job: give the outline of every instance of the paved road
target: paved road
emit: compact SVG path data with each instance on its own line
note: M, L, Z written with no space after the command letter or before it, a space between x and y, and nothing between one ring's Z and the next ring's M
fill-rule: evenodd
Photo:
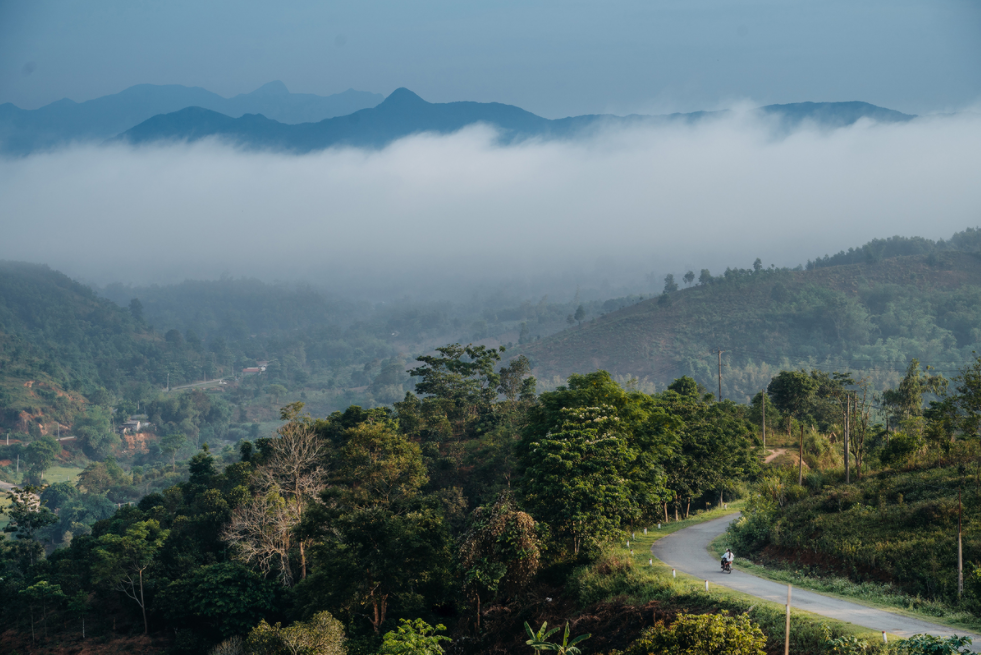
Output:
M730 575L721 573L719 561L707 551L711 541L724 532L729 523L740 516L735 514L680 530L655 542L651 549L656 557L678 571L782 605L786 605L787 585L769 581L735 569ZM884 631L905 638L921 632L944 636L969 634L974 640L976 649L981 647L981 637L965 632L827 596L794 587L792 594L792 607L879 631ZM735 564L738 570L739 555L737 551Z

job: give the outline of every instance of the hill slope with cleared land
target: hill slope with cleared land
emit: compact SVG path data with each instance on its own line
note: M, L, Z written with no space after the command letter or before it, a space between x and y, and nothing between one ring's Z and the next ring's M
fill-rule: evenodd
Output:
M777 370L802 366L866 372L884 384L898 379L911 357L940 369L956 370L981 343L981 257L969 252L941 251L924 255L892 257L881 261L799 269L728 270L723 276L703 277L703 282L602 315L573 328L524 346L521 352L530 358L539 378L598 369L649 379L659 386L689 374L711 391L717 390L717 350L723 350L723 395L741 401L762 388Z

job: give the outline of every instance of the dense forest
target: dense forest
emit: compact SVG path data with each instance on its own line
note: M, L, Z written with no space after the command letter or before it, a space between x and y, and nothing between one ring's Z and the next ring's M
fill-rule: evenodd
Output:
M726 635L722 652L761 654L783 643L769 610L689 593L618 554L639 533L686 520L741 497L749 501L730 538L745 552L821 552L852 573L886 577L935 609L946 603L972 615L981 605L981 578L973 572L960 602L951 588L951 509L943 491L974 484L979 415L981 357L952 381L911 364L898 387L877 395L846 373L783 371L749 405L719 400L686 376L655 395L624 388L603 371L570 376L567 384L539 394L524 357L503 364L501 349L453 344L419 358L411 372L417 387L391 408L352 407L315 419L297 402L281 408L282 425L273 438L242 439L237 449L214 453L205 443L186 464L186 476L150 486L138 502L115 506L105 490L144 482L122 470L112 457L85 470L76 484L27 485L10 493L7 530L17 538L0 542L2 611L7 646L42 650L88 638L150 652L199 653L514 653L526 635L545 650L560 646L543 630L524 635L523 625L573 620L581 652L663 653ZM870 543L866 551L848 545L849 530L868 542L868 520L884 535L883 518L918 529L892 552ZM871 649L846 633L802 627L795 652L838 652L836 643ZM973 568L981 563L977 510L966 512L965 555ZM763 406L770 422L769 444L785 442L782 456L764 466ZM841 430L848 417L851 467L845 470ZM915 556L931 564L912 571L896 565ZM90 529L73 520L85 511L99 516ZM914 470L934 483L926 489L909 479ZM625 593L641 605L615 599Z
M655 396L622 389L605 371L571 377L567 386L538 395L524 358L500 366L501 350L452 344L418 360L416 389L391 409L350 407L320 420L307 415L300 402L282 408L284 423L276 437L241 441L237 453L212 453L206 444L187 463L188 478L101 517L90 530L64 539L67 513L100 512L91 499L123 473L110 458L99 470L87 470L76 487L62 483L45 487L34 501L35 486L13 495L8 529L19 538L3 542L3 622L31 635L76 631L84 620L90 634L141 633L168 636L174 652L206 652L220 643L259 652L256 642L286 640L285 631L330 624L349 652L377 653L403 618L409 631L425 633L429 625L450 623L455 653L498 648L501 630L521 630L491 608L526 603L529 591L592 561L626 529L665 519L670 510L683 514L759 470L759 441L743 406L715 401L688 378ZM62 534L61 549L44 548L52 534Z
M978 426L981 266L974 229L945 242L892 238L790 270L763 267L667 277L659 295L520 302L501 296L468 302L347 302L307 286L229 279L161 287L92 289L44 266L0 263L0 481L3 485L0 602L5 650L51 652L86 638L125 651L192 653L459 653L561 650L541 623L571 622L582 653L671 652L692 635L731 634L725 652L759 653L782 646L782 620L768 609L694 595L621 547L656 525L685 526L732 501L745 512L728 539L761 566L804 585L877 590L881 598L976 628L981 599ZM800 621L796 652L822 652L855 637ZM965 585L957 589L950 528L958 515L964 522ZM718 350L722 353L722 397L717 397Z

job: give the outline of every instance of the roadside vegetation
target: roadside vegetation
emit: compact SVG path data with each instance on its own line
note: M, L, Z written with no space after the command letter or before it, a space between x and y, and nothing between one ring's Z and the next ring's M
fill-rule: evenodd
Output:
M817 372L777 378L770 387L770 396L779 401L781 384L796 390L799 402L791 413L791 432L777 439L790 453L794 429L801 433L796 450L803 444L803 467L796 457L776 459L766 467L748 497L743 518L731 527L725 541L753 563L747 568L768 577L874 604L898 608L949 625L977 630L981 598L981 498L979 481L977 429L981 394L981 358L950 380L922 369L914 359L897 388L880 394L868 393L861 383L842 377L836 382ZM843 434L844 410L850 410L849 480L845 480ZM958 532L960 528L963 552L963 592L958 587Z

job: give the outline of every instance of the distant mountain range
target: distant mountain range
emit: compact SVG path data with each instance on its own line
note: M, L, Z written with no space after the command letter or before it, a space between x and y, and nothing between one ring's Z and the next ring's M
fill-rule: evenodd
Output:
M720 112L700 112L654 116L585 115L552 120L541 117L517 107L498 103L459 102L429 103L408 89L399 88L375 107L314 123L287 125L260 115L250 115L234 118L196 107L151 118L120 135L119 139L134 144L164 141L194 141L209 137L215 137L250 148L281 150L299 153L314 151L334 146L381 147L397 139L421 132L448 134L478 122L498 128L505 143L530 138L553 138L567 136L602 127L678 121L690 122L704 119ZM863 117L882 122L908 121L916 117L862 102L808 103L763 106L758 111L776 121L778 129L789 129L808 120L827 127L839 127L852 124Z
M424 132L447 134L479 122L497 128L504 143L531 138L559 138L605 127L697 121L725 112L698 112L651 116L586 115L549 120L509 104L468 102L430 103L402 87L383 100L380 95L351 90L327 97L290 93L281 82L272 82L251 93L227 99L198 87L140 85L116 94L78 104L66 99L36 110L22 110L8 103L0 106L0 152L21 155L74 142L115 140L136 144L166 141L190 142L213 137L245 147L303 153L337 146L382 147L402 137ZM880 122L903 122L916 117L862 102L802 103L763 106L756 111L773 121L776 129L789 130L807 121L829 128L844 127L864 118Z
M284 124L309 123L347 114L379 104L385 98L380 94L351 90L328 96L291 93L281 81L269 83L250 93L226 98L199 87L142 84L128 88L119 93L80 103L64 99L34 110L26 110L9 103L0 105L0 150L9 154L23 154L64 145L72 142L101 141L114 137L154 116L171 113L189 107L199 107L231 117L238 117L248 114L261 114Z

